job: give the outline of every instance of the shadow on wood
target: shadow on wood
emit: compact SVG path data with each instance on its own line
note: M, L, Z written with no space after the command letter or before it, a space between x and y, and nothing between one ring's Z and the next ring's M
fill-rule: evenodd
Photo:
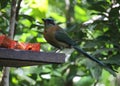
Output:
M57 63L55 64L64 63L65 61L65 54L52 52L38 52L32 51L16 50L4 48L0 48L0 66L4 66L15 67L27 66L38 65L42 63L48 63L53 64Z

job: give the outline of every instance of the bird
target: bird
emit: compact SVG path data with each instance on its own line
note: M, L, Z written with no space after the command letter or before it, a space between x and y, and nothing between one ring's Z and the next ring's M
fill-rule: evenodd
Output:
M77 52L81 53L88 58L97 63L101 66L102 66L111 73L115 76L116 76L116 75L112 69L111 69L105 64L101 61L100 61L96 58L92 56L86 52L81 48L79 47L75 41L71 38L70 37L64 29L55 23L54 19L50 18L42 18L42 20L44 23L44 33L43 31L44 37L48 43L55 47L59 49L68 48L74 48Z

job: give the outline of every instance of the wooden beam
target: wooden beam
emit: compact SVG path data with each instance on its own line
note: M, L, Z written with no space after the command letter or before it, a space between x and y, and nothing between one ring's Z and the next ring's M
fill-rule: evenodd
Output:
M4 66L15 67L27 66L38 65L42 63L48 63L53 64L57 63L55 64L64 63L65 61L65 54L61 53L49 52L39 52L31 51L17 50L4 48L0 48L0 66Z

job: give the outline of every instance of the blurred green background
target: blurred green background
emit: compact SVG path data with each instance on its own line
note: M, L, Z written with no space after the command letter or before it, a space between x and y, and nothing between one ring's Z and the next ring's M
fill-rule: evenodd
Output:
M120 29L120 0L22 0L20 7L18 18L16 22L17 26L16 25L14 40L16 40L22 42L29 42L33 43L36 42L40 42L41 44L41 51L44 52L54 52L55 48L51 46L47 43L43 37L43 33L42 35L44 25L41 19L44 18L50 18L48 17L54 18L56 23L66 29L64 29L77 43L79 45L86 51L98 59L102 60L106 64L119 72L118 68L120 64ZM35 66L22 67L18 68L11 68L10 75L10 86L118 86L115 78L105 70L97 64L88 59L75 51L73 51L70 55L70 57L66 63L62 64L47 64ZM11 0L0 0L0 34L8 34L9 28L9 24L11 4ZM0 71L0 76L2 75L2 71ZM2 70L1 66L0 70Z

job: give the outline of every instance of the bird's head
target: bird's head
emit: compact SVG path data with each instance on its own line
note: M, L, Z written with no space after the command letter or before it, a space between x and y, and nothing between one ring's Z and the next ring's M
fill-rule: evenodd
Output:
M47 19L42 19L45 25L55 25L55 23L53 19L51 18L45 18Z

